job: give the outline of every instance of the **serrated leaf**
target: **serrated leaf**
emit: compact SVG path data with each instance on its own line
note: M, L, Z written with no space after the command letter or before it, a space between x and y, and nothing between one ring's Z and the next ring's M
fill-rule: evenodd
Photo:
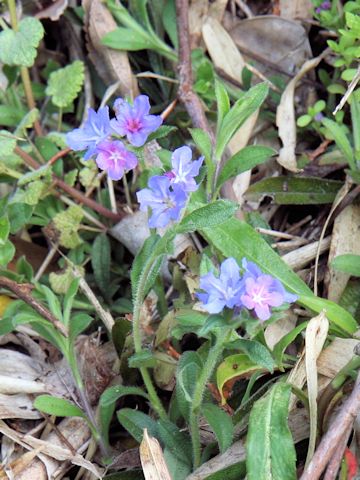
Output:
M59 241L61 245L67 248L74 248L82 243L81 239L77 232L79 228L81 221L83 217L83 213L81 208L77 206L71 206L66 210L57 214L53 219L54 224L59 233Z
M74 275L71 266L67 266L64 271L58 272L51 272L49 275L49 280L51 288L55 293L60 294L66 294L68 291L71 284L74 279ZM85 271L83 267L77 265L77 269L82 276L84 275Z
M71 64L66 66L51 73L46 90L46 94L50 96L53 104L60 108L64 108L71 104L77 97L84 83L84 62L77 60Z
M293 480L297 479L296 472L296 455L292 436L287 422L288 414L288 408L291 391L291 386L284 383L278 383L272 388L268 394L255 403L250 415L248 435L246 445L247 455L246 459L247 467L247 476L249 480L266 480L270 479Z
M31 67L34 63L37 52L36 50L44 34L44 29L40 21L33 17L27 17L20 21L18 27L18 32L10 29L4 30L0 33L0 60L3 64Z
M245 196L249 201L257 201L262 199L263 197L268 196L272 198L276 204L286 205L290 205L294 204L299 205L324 204L333 202L337 193L343 185L343 182L312 177L295 177L281 176L279 177L266 178L254 184L246 191Z
M272 148L254 145L255 146L247 146L228 159L223 167L217 180L217 189L227 180L237 175L253 168L267 161L275 152Z
M234 428L231 417L223 410L217 406L213 404L204 404L202 407L202 412L214 433L218 442L221 453L223 453L231 446L234 432Z
M34 407L39 410L50 415L61 417L73 417L71 416L86 418L85 414L79 407L67 400L62 398L54 397L50 395L40 395L35 399L34 403Z
M26 130L32 128L36 120L40 119L40 113L38 109L37 108L33 108L28 112L26 114L22 119L18 125L14 133L14 135L19 136L25 136L26 134Z
M193 211L184 218L177 227L177 232L188 232L193 231L214 225L218 225L226 221L234 214L238 207L238 205L233 202L226 200L219 200L199 208Z
M0 130L0 156L4 156L12 154L14 149L16 145L16 140L8 131L4 130Z

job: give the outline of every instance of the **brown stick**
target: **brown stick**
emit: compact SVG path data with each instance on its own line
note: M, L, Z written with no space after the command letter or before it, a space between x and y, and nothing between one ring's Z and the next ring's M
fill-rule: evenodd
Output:
M345 432L343 436L339 441L337 449L334 454L329 463L325 473L324 480L334 480L337 478L337 474L340 467L341 462L343 458L345 450L347 446L348 439L351 433L352 425L349 426L351 427Z
M179 98L185 106L194 126L203 129L209 134L211 139L213 139L213 133L206 118L203 107L199 98L193 90L193 81L191 61L191 54L189 28L189 20L188 16L189 10L188 0L176 0L176 7L177 25L179 49L179 61L178 65L179 79L179 89L178 94Z
M31 284L20 284L4 276L0 276L0 287L5 288L9 290L15 294L17 298L21 299L29 305L38 313L44 318L54 325L54 327L62 333L65 337L69 336L67 330L63 324L45 307L31 296L31 290L35 287Z
M70 186L63 181L55 175L53 175L53 178L55 185L68 194L80 203L82 203L92 209L96 211L102 215L116 222L121 220L125 215L125 213L119 213L115 214L110 210L91 199L87 197L81 192L75 188ZM17 146L14 151L24 160L26 164L35 169L38 169L41 165L26 152Z
M62 150L61 150L57 153L51 158L49 160L47 163L47 165L52 165L59 159L67 155L71 150L70 148L66 148Z
M336 418L322 439L312 459L307 468L302 475L300 480L318 480L322 474L325 468L331 460L337 449L344 435L351 427L360 410L360 377L359 375L356 384L350 396L342 406L341 409Z

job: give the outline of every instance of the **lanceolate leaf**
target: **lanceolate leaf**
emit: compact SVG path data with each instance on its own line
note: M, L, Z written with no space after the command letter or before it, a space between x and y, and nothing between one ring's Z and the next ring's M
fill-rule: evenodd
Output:
M232 444L234 429L231 417L223 410L216 405L212 404L204 404L202 407L202 412L214 433L217 439L221 453L225 452Z
M360 256L352 254L343 254L345 255L340 255L334 258L332 262L332 267L339 271L347 273L353 276L360 277Z
M218 200L218 201L197 209L192 212L183 219L177 228L178 233L192 231L206 227L210 227L213 225L217 225L227 220L234 214L238 207L234 202L223 200Z
M50 415L53 415L61 417L75 416L80 417L85 417L84 412L78 407L74 404L69 401L62 398L54 397L47 395L40 395L35 399L34 403L34 407L41 411Z
M278 383L270 390L268 394L255 403L250 416L249 427L246 446L247 450L247 474L248 480L267 480L271 479L292 480L296 480L296 455L292 437L287 422L289 401L291 390L291 386L284 383Z
M267 161L275 152L274 150L268 147L253 145L255 146L248 146L242 149L230 158L223 167L217 180L217 189L227 180L241 173L251 169Z
M355 332L357 328L357 324L351 315L345 310L331 301L315 297L307 285L285 264L281 258L261 236L251 226L244 222L234 218L219 225L208 228L204 228L202 232L206 239L218 249L224 256L236 258L240 262L244 256L249 260L258 264L263 271L279 279L287 290L299 295L299 303L318 313L325 308L328 319L346 332L351 333Z
M247 190L245 195L247 199L256 201L265 196L272 197L275 203L280 204L297 204L301 205L312 204L324 204L333 202L337 193L344 184L338 181L307 177L288 177L282 176L280 177L267 178L254 184Z

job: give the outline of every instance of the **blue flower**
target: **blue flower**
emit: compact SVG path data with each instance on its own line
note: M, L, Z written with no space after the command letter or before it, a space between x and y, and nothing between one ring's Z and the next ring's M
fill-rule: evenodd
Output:
M197 190L198 186L195 181L194 177L198 176L200 168L205 157L200 157L198 160L192 161L192 152L190 148L186 146L184 146L175 150L172 154L171 161L172 159L172 170L164 174L170 179L170 180L173 185L177 184L182 187L185 192L192 192Z
M144 145L150 133L158 129L162 122L161 116L149 115L150 105L148 96L144 95L137 96L132 105L121 98L117 99L114 104L114 108L116 115L116 119L111 120L111 126L115 132L121 136L126 136L128 141L133 145L137 147Z
M87 150L83 158L87 160L97 153L97 147L100 142L107 139L111 133L109 110L107 106L99 109L98 112L90 108L88 112L88 117L82 128L78 128L66 134L66 139L67 145L72 149L78 151Z
M240 305L240 299L244 289L244 283L241 278L239 266L234 258L228 258L220 265L220 273L218 278L211 272L208 273L200 278L200 289L206 293L198 293L197 296L202 303L206 311L213 314L221 312L225 306L229 308L233 308Z
M181 210L185 207L188 196L180 186L176 185L171 186L169 178L165 176L152 176L148 183L149 188L142 189L137 193L137 197L141 211L147 211L149 206L152 210L152 215L149 220L149 226L152 228L164 227L172 220L176 221L180 218Z

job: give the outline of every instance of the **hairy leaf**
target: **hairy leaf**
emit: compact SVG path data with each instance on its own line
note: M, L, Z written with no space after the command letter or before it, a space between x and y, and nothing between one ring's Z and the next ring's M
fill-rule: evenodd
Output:
M84 62L77 60L65 67L52 72L49 78L46 90L46 94L50 96L53 104L60 108L68 107L76 98L81 90L84 80Z

